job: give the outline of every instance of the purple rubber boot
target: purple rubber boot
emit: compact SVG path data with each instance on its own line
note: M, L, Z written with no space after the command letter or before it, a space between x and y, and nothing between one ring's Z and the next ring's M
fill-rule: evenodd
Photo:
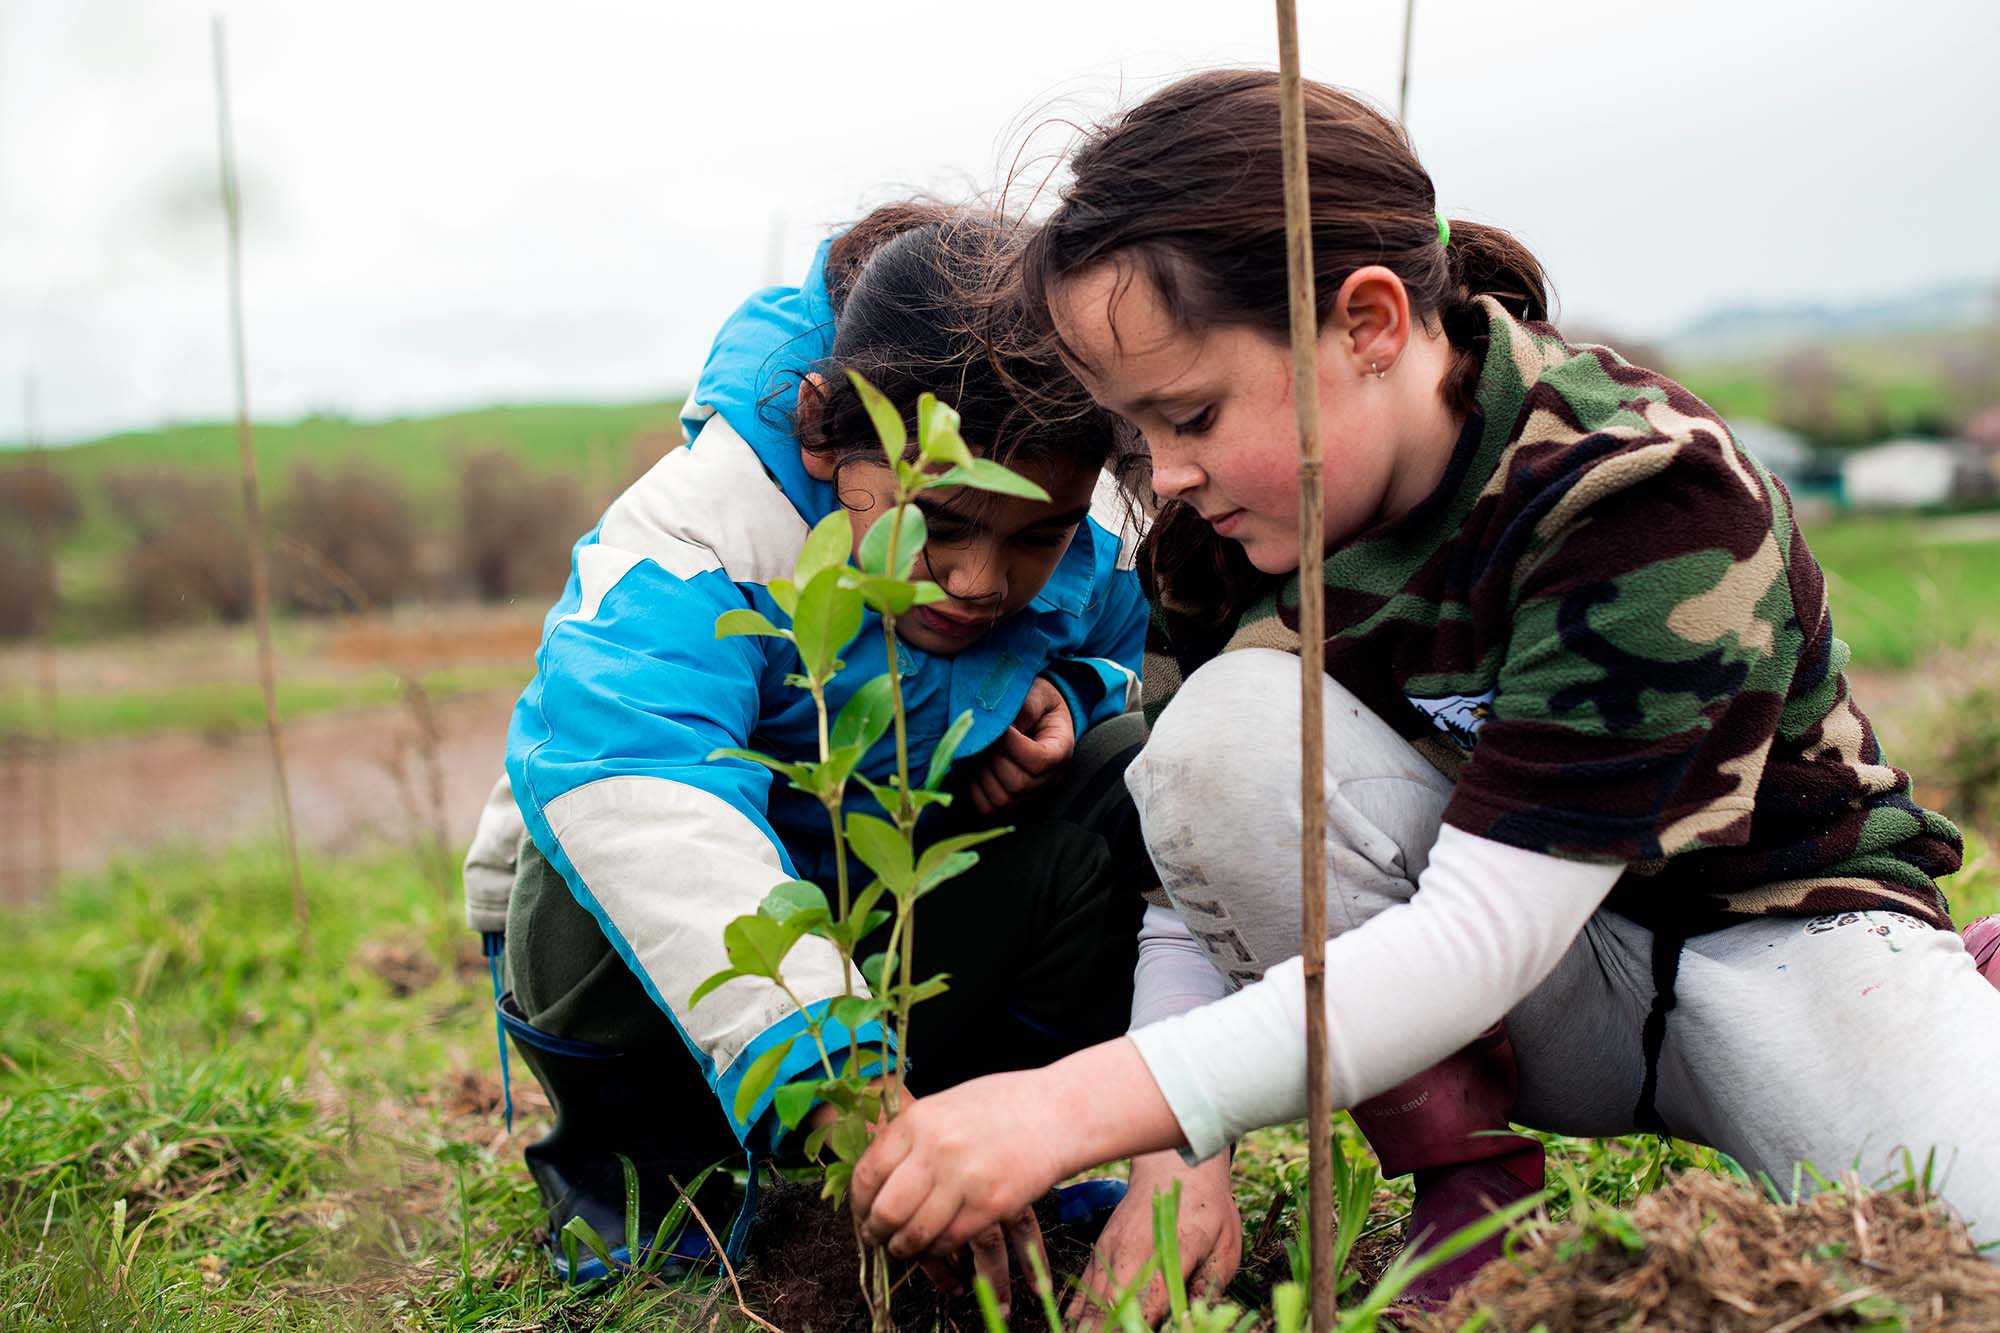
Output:
M1405 1230L1406 1248L1419 1255L1467 1225L1542 1188L1544 1161L1539 1141L1506 1131L1519 1084L1511 1045L1499 1024L1467 1047L1398 1087L1351 1109L1387 1176L1415 1174L1415 1202ZM1427 1309L1439 1308L1482 1266L1503 1253L1504 1232L1423 1275L1402 1293L1401 1302Z
M2000 916L1990 916L1972 922L1963 932L1963 938L1978 970L1995 988L2000 988Z

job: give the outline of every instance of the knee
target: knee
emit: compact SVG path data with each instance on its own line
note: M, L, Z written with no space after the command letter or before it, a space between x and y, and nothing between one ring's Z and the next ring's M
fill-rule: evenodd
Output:
M1275 799L1297 800L1299 761L1299 661L1279 651L1255 649L1224 654L1192 673L1156 722L1128 773L1128 784L1143 817L1150 823L1162 811L1177 825L1227 818L1247 804L1262 809Z

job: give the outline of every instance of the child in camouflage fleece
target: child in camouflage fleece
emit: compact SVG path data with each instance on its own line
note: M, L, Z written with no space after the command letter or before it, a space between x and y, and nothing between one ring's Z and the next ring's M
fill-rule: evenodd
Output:
M1568 345L1546 323L1546 279L1533 257L1501 230L1445 221L1402 129L1344 93L1307 85L1327 541L1326 716L1331 1080L1391 1173L1417 1172L1412 1237L1435 1239L1541 1183L1541 1150L1508 1122L1574 1134L1669 1133L1712 1144L1788 1187L1798 1161L1870 1178L1935 1150L1946 1196L1985 1239L2000 1237L2000 1073L1984 1053L2000 1035L2000 999L1954 930L1937 879L1959 868L1962 842L1948 820L1917 805L1850 695L1820 576L1783 489L1693 394L1604 348ZM1075 181L1029 248L1022 280L1091 393L1146 435L1163 508L1141 560L1155 610L1144 687L1155 730L1128 778L1172 909L1148 916L1131 1035L1034 1072L980 1080L918 1105L883 1132L854 1178L867 1234L903 1254L952 1245L1075 1169L1134 1152L1133 1190L1183 1175L1183 1262L1213 1278L1233 1270L1240 1244L1223 1150L1239 1132L1303 1112L1303 985L1297 957L1298 518L1276 75L1220 72L1178 82L1098 132L1074 160ZM1113 1225L1101 1245L1117 1273L1150 1247ZM1437 1272L1419 1297L1437 1301L1495 1246Z

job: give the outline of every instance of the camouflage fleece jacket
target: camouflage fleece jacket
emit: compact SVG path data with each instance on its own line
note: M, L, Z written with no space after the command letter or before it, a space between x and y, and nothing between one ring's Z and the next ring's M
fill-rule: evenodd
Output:
M1842 673L1850 651L1834 634L1822 575L1797 526L1788 493L1689 391L1600 347L1566 345L1549 326L1522 322L1485 300L1488 329L1474 407L1439 488L1413 510L1354 539L1325 559L1327 671L1395 727L1456 784L1445 822L1511 846L1571 858L1629 863L1608 906L1645 924L1691 934L1746 917L1884 908L1950 928L1937 878L1959 868L1963 843L1951 822L1913 802L1908 775L1888 764ZM1167 705L1182 678L1216 652L1249 646L1298 651L1298 575L1253 589L1237 615L1216 616L1218 572L1241 560L1228 551L1190 552L1208 529L1163 520L1140 564L1154 608L1144 683L1149 714Z

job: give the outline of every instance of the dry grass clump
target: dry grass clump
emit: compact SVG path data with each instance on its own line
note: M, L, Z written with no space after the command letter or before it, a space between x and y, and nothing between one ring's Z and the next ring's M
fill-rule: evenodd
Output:
M1856 1189L1827 1190L1793 1207L1782 1206L1729 1178L1691 1170L1637 1203L1624 1222L1596 1214L1549 1230L1532 1249L1489 1265L1445 1309L1415 1327L1454 1331L1483 1315L1489 1330L1701 1330L1705 1333L1793 1333L1797 1330L1860 1327L1984 1331L2000 1327L2000 1268L1981 1260L1963 1226L1938 1203L1909 1188L1877 1193Z

